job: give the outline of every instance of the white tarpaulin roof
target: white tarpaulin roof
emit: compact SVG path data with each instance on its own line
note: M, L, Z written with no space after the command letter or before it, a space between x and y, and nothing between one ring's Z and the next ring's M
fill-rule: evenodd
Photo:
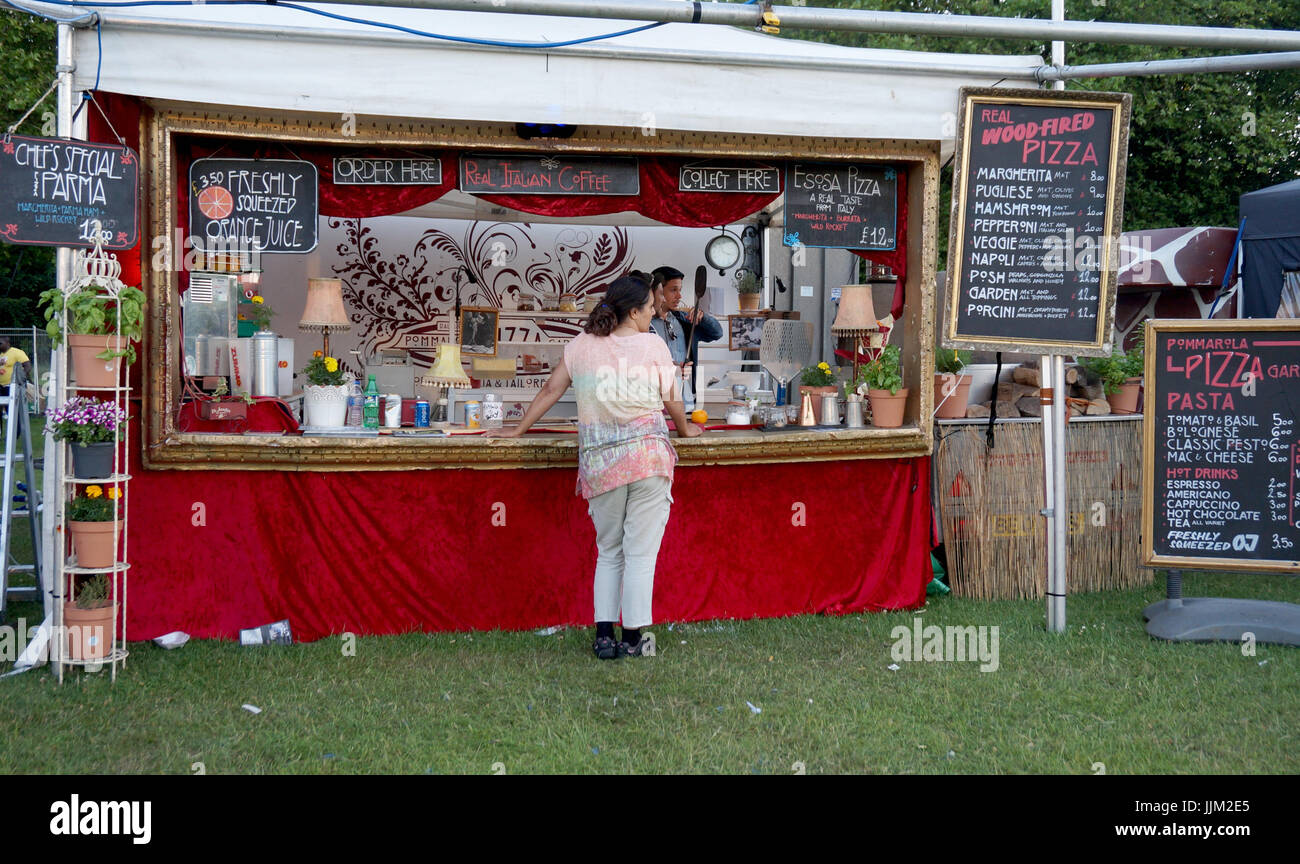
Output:
M101 90L161 100L279 110L464 121L545 122L738 133L945 140L944 154L951 152L959 85L990 86L1011 74L1006 86L1033 86L1022 75L1042 65L1041 57L943 54L851 48L775 37L717 25L669 24L617 38L561 48L529 49L454 43L273 6L212 6L200 4L164 7L95 8L103 16ZM560 41L622 30L645 23L556 17L318 4L321 11L456 36L512 42ZM94 87L98 55L94 28L75 32L76 89ZM877 64L904 64L906 71L872 68ZM68 8L44 7L66 17ZM847 62L855 68L829 68Z

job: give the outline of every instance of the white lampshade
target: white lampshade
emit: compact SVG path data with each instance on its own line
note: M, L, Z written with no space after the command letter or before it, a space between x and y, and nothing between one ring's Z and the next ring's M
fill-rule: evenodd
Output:
M344 306L342 291L342 280L333 278L314 278L309 278L306 304L299 325L299 329L336 332L350 330L351 324Z
M431 369L429 376L434 384L438 386L458 388L467 388L471 387L471 380L464 374L460 353L460 345L443 343L438 345L438 351L434 365Z

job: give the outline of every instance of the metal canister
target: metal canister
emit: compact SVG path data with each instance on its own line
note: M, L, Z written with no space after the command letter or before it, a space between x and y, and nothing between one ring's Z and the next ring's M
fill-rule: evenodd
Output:
M387 428L399 428L401 425L402 399L400 394L386 394L383 399L384 413L383 425Z
M414 426L418 428L427 428L430 424L430 403L426 400L417 400L415 404Z
M861 397L856 395L849 398L846 404L846 424L847 428L864 428L863 403Z
M270 331L260 331L251 336L251 362L253 367L252 384L252 396L278 396L278 336Z
M830 426L839 425L840 421L838 406L838 397L834 394L826 394L822 396L821 411L821 425L825 425Z
M195 356L196 366L194 375L202 377L217 374L213 366L212 359L210 353L211 349L209 342L210 338L208 334L198 334L195 339Z
M465 424L467 428L472 429L481 428L481 402L477 400L472 400L465 403Z

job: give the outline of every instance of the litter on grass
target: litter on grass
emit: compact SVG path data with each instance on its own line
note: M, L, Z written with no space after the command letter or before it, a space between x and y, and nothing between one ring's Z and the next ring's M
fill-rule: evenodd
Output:
M761 708L746 700L746 704L749 708L753 714L760 714L762 710Z
M890 664L887 668L891 671L898 671L901 667L897 664Z
M256 706L251 704L246 703L242 705L243 709L250 712L254 714L258 714L262 713L262 709Z
M190 638L189 634L182 631L173 631L158 637L153 640L155 644L164 649L171 650L181 647L188 642Z
M544 636L549 636L559 632L565 628L561 625L546 627L535 631L535 635Z

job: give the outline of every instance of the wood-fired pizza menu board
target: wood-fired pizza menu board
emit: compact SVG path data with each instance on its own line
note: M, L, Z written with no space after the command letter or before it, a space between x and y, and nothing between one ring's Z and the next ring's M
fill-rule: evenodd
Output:
M1113 323L1115 274L1122 212L1130 98L1129 94L962 88L948 271L950 300L945 345L994 350L1034 350L1044 354L1107 355Z
M1143 475L1143 558L1146 565L1226 570L1295 571L1300 568L1300 321L1259 319L1238 321L1148 320Z

